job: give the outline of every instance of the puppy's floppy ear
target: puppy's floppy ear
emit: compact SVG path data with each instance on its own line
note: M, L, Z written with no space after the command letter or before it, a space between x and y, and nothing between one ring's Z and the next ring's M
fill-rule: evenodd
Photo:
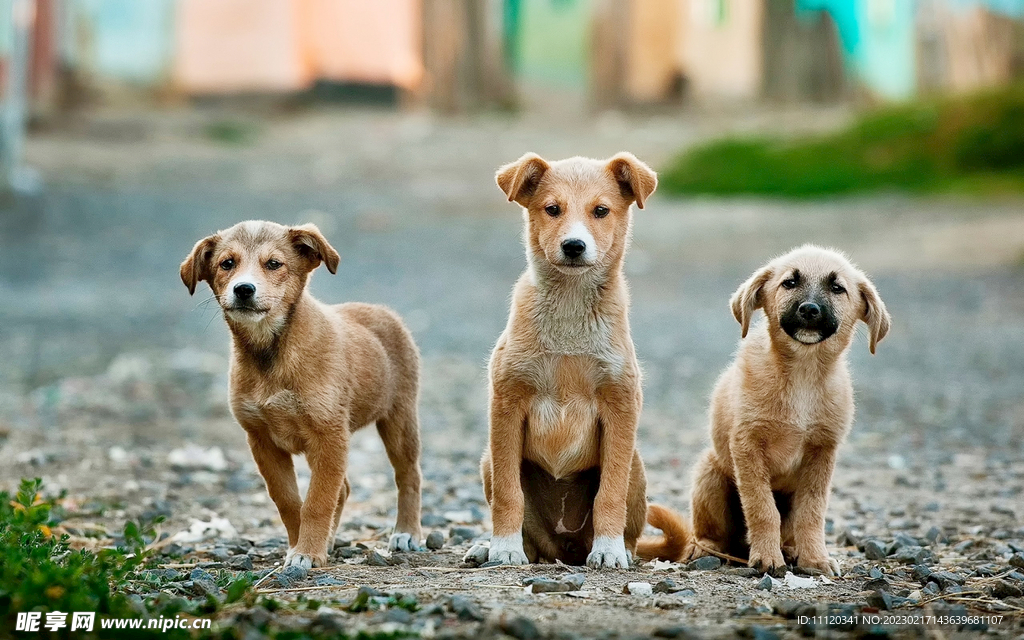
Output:
M861 318L869 327L869 349L872 355L876 353L876 345L887 335L891 325L891 317L873 284L865 277L858 285L863 302Z
M312 262L310 270L315 269L323 261L330 273L335 274L341 257L336 250L329 244L316 225L310 223L304 225L293 227L288 230L289 239L298 252Z
M624 196L634 199L639 209L643 209L645 201L655 190L657 186L657 174L647 165L628 152L620 152L611 158L608 163L608 168L618 183Z
M203 239L196 243L188 257L183 261L180 267L180 277L192 296L197 286L200 281L212 282L213 274L213 267L212 262L213 254L220 239L220 235L213 235Z
M548 163L535 153L527 153L518 160L505 165L498 169L495 178L498 185L508 198L509 202L516 202L524 207L528 205L529 198L534 194L539 183L545 172L550 168Z
M745 338L748 332L750 321L755 310L763 306L763 287L774 274L770 266L765 266L756 272L738 288L731 298L730 303L733 314L736 319L742 326L741 337Z

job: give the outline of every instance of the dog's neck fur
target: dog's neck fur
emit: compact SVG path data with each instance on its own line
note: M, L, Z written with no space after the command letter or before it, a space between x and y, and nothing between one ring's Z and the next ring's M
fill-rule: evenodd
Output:
M780 327L770 325L766 318L759 328L766 334L763 339L767 360L772 366L762 372L774 378L787 379L797 376L814 381L821 381L833 373L836 368L845 364L845 355L849 348L849 343L837 349L835 344L829 344L829 340L838 340L843 338L837 335L815 345L804 345L795 343Z
M613 311L608 303L618 297L624 280L618 263L609 268L599 266L579 275L561 273L545 260L530 255L529 260L529 276L535 290L533 312L530 319L536 329L541 346L548 352L570 355L579 354L597 354L607 350L611 332L610 322L615 319L610 316Z
M298 300L292 303L284 317L279 319L266 318L252 323L226 318L231 333L236 356L254 364L259 371L268 373L284 360L289 352L290 332L293 326L300 323L310 330L314 330L320 324L313 321L317 314L322 314L315 301L304 289ZM320 342L313 335L313 344Z

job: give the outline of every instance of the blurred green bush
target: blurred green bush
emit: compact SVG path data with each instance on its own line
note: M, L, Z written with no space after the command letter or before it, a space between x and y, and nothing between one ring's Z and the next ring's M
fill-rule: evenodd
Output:
M886 108L863 115L847 129L826 135L786 140L766 137L722 139L684 152L660 174L660 187L672 194L740 195L744 194L802 198L870 191L899 190L918 192L1024 193L1024 84L981 94Z

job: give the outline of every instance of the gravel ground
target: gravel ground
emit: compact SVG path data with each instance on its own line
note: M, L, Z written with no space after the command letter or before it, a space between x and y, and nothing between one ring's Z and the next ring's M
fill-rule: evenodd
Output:
M224 113L94 114L30 139L29 158L46 179L44 192L0 218L0 360L0 488L12 488L22 476L42 476L50 491L68 490L69 532L100 542L130 518L162 514L169 574L155 579L165 590L194 596L208 586L204 572L273 569L280 559L284 531L226 406L227 330L203 294L190 299L178 279L177 266L197 238L246 218L317 222L343 255L338 275L318 273L311 286L322 300L387 302L406 317L423 352L424 525L440 549L390 557L384 549L396 499L383 448L371 429L358 434L349 463L352 487L334 564L305 576L270 574L259 586L283 601L312 598L324 606L273 614L282 626L413 630L433 634L574 637L699 636L892 633L911 636L984 632L1018 638L1024 630L1024 294L1024 220L1020 201L912 200L894 196L812 203L654 198L635 218L635 239L626 267L633 287L633 335L645 372L645 404L640 433L651 499L685 510L689 469L706 440L706 395L740 339L726 301L741 280L768 257L806 241L839 246L870 272L894 317L894 329L871 358L862 334L851 353L858 407L857 422L839 460L829 517L829 544L845 576L799 588L794 577L771 583L738 567L695 568L656 562L624 572L596 572L577 567L467 568L461 557L489 528L476 465L486 438L484 363L506 317L509 291L523 264L519 215L492 184L492 169L530 149L554 158L572 154L606 156L625 148L658 166L684 145L724 130L825 127L843 117L837 113L793 112L718 118L570 121L436 120L420 114L317 111L261 118L231 115L254 129L253 142L234 147L203 138L204 127ZM362 586L416 598L414 614L381 595L370 595L370 612L348 613ZM557 580L583 573L568 593L530 593L523 578L544 576ZM265 611L229 609L223 614L241 625L257 625ZM885 619L886 614L952 616L946 619ZM883 615L846 625L849 614ZM833 619L800 620L832 612Z

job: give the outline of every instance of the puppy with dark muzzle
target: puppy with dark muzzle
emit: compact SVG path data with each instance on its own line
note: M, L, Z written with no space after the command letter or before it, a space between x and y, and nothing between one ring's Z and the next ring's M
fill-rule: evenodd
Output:
M313 298L306 287L312 271L322 263L335 274L340 256L313 224L290 228L272 222L246 221L199 241L180 267L180 274L191 295L200 281L207 282L222 309L231 334L230 401L234 416L246 431L251 452L288 533L289 549L285 565L325 566L349 489L346 471L350 433L374 422L395 472L398 495L397 525L388 545L393 550L406 551L418 548L420 537L420 451L418 417L419 353L409 332L395 312L381 306L357 303L326 305ZM304 502L299 494L292 457L296 454L305 454L313 475Z
M890 317L876 290L867 277L838 252L807 245L767 263L736 291L731 300L732 313L741 325L744 339L733 363L721 376L712 395L710 417L712 442L695 469L691 500L692 526L667 510L652 505L648 519L666 534L660 542L642 540L638 550L645 558L657 555L693 559L710 553L747 557L750 566L769 571L786 565L785 553L799 566L837 575L840 567L825 549L824 524L837 450L850 428L854 413L853 391L846 356L859 320L869 328L869 349L873 353L890 328ZM747 331L756 309L764 309L765 319Z

